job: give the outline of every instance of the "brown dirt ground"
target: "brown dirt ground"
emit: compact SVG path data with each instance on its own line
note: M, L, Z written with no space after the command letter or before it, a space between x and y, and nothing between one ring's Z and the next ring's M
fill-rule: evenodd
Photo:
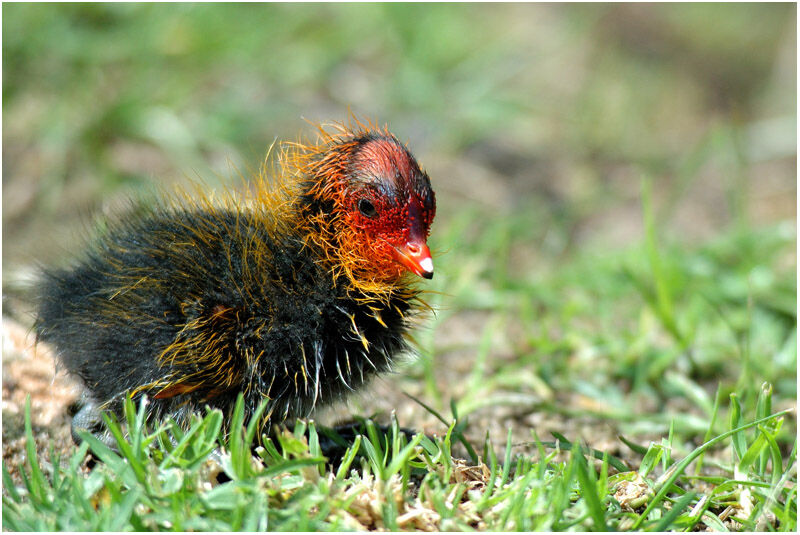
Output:
M39 457L46 461L50 459L49 451L50 447L64 459L73 449L69 427L70 417L67 411L79 395L79 386L63 373L57 373L52 353L45 344L35 344L33 332L10 319L4 318L2 325L3 370L2 405L2 419L3 461L10 472L15 483L21 483L19 469L26 461L24 422L26 400L30 395L32 428Z

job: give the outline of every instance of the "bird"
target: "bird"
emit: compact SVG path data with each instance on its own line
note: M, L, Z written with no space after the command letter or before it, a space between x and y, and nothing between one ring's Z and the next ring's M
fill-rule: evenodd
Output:
M427 242L437 206L430 179L407 147L384 126L352 117L347 121L316 124L314 140L279 143L242 191L207 192L185 189L134 202L129 210L104 222L101 230L67 266L43 268L39 281L34 328L37 338L55 349L57 365L83 383L82 407L72 419L72 438L80 443L80 430L110 440L102 419L104 411L121 415L127 395L135 401L146 398L149 419L171 418L185 427L193 416L211 407L230 417L238 396L242 397L247 422L264 403L259 423L264 428L309 415L314 408L341 399L365 386L375 376L390 371L403 355L413 354L411 331L429 311L419 283L434 276L433 259Z

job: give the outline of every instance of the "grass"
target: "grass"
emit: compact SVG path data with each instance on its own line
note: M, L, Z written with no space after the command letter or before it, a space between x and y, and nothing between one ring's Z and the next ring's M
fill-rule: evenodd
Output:
M346 414L367 415L363 434L344 444L340 459L325 459L327 432L312 421L300 421L253 450L254 428L222 436L221 414L211 412L184 430L169 422L146 424L141 407L128 406L123 423L113 423L118 453L93 440L60 456L58 445L33 446L41 428L4 411L4 441L25 431L28 441L23 465L3 465L3 528L9 530L355 530L367 529L508 530L797 530L796 401L797 397L796 208L782 202L796 194L795 6L775 4L647 6L249 5L11 4L3 6L3 313L27 326L30 306L19 284L35 263L58 263L78 248L89 213L113 211L122 197L199 176L212 188L236 167L253 168L275 137L291 138L304 127L298 118L341 119L347 109L388 122L414 149L432 176L439 208L431 239L437 270L428 299L437 312L415 335L421 355L389 380L376 383L371 399L352 398ZM405 436L399 426L435 433Z
M55 458L43 464L31 446L23 488L15 488L3 466L7 496L3 497L3 528L16 531L272 530L303 531L366 529L507 530L693 530L698 527L726 530L722 515L733 519L746 530L773 528L783 531L797 531L796 443L785 463L776 439L789 409L752 419L735 410L728 429L676 460L671 441L648 446L639 467L609 475L611 464L608 454L597 464L577 442L564 450L563 444L547 445L535 438L538 458L513 454L510 433L501 462L488 440L484 449L485 463L470 467L450 457L456 420L442 438L432 439L420 433L409 439L400 431L395 419L385 435L367 420L367 433L357 436L337 464L327 463L320 450L320 436L313 422L298 422L293 432L286 430L275 439L265 437L253 456L254 427L235 427L228 437L220 436L222 414L214 410L184 431L169 421L152 431L145 424L145 403L137 411L130 401L126 407L128 437L117 422L107 421L117 441L119 454L89 434L66 464ZM720 476L698 475L688 469L697 458L727 440L735 444L733 464L719 467ZM85 473L80 468L89 449L101 462ZM765 387L759 406L763 411L771 401L771 390ZM30 445L33 441L28 404L25 425ZM241 424L241 402L233 416Z

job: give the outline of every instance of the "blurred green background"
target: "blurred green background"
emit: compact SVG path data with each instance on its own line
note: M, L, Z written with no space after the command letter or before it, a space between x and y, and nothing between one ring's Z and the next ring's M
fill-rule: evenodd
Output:
M438 249L435 305L442 307L435 324L420 338L426 354L404 389L423 383L425 399L465 399L465 413L490 405L527 406L526 423L541 424L540 415L579 409L627 421L624 411L658 412L664 399L682 399L673 412L687 415L687 403L707 412L719 380L728 378L730 386L779 380L788 401L795 391L796 221L796 6L792 4L368 4L4 4L3 11L3 304L5 314L28 326L32 317L24 291L39 264L57 263L75 252L91 229L93 214L118 212L127 195L201 178L212 186L258 166L272 141L314 132L304 121L346 120L349 111L384 122L410 146L431 175L440 205L431 240ZM643 184L650 184L651 233L643 216ZM663 380L667 370L679 371L672 382Z

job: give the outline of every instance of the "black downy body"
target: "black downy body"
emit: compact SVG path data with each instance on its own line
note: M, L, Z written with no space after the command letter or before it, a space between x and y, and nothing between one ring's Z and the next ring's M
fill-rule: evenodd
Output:
M185 424L191 414L210 406L229 414L240 391L244 393L247 420L264 398L269 398L264 424L307 415L316 404L326 403L360 387L374 375L389 370L396 356L409 348L403 335L408 327L407 316L417 293L394 297L384 302L366 301L318 264L316 247L290 232L275 233L264 221L235 210L208 211L188 208L160 207L140 210L137 215L111 227L82 260L70 269L46 270L41 283L36 331L38 338L53 345L66 371L81 378L88 391L85 410L76 416L72 430L97 427L101 410L119 411L126 393L132 392L135 399L146 393L150 401L148 414L157 418L170 416Z

